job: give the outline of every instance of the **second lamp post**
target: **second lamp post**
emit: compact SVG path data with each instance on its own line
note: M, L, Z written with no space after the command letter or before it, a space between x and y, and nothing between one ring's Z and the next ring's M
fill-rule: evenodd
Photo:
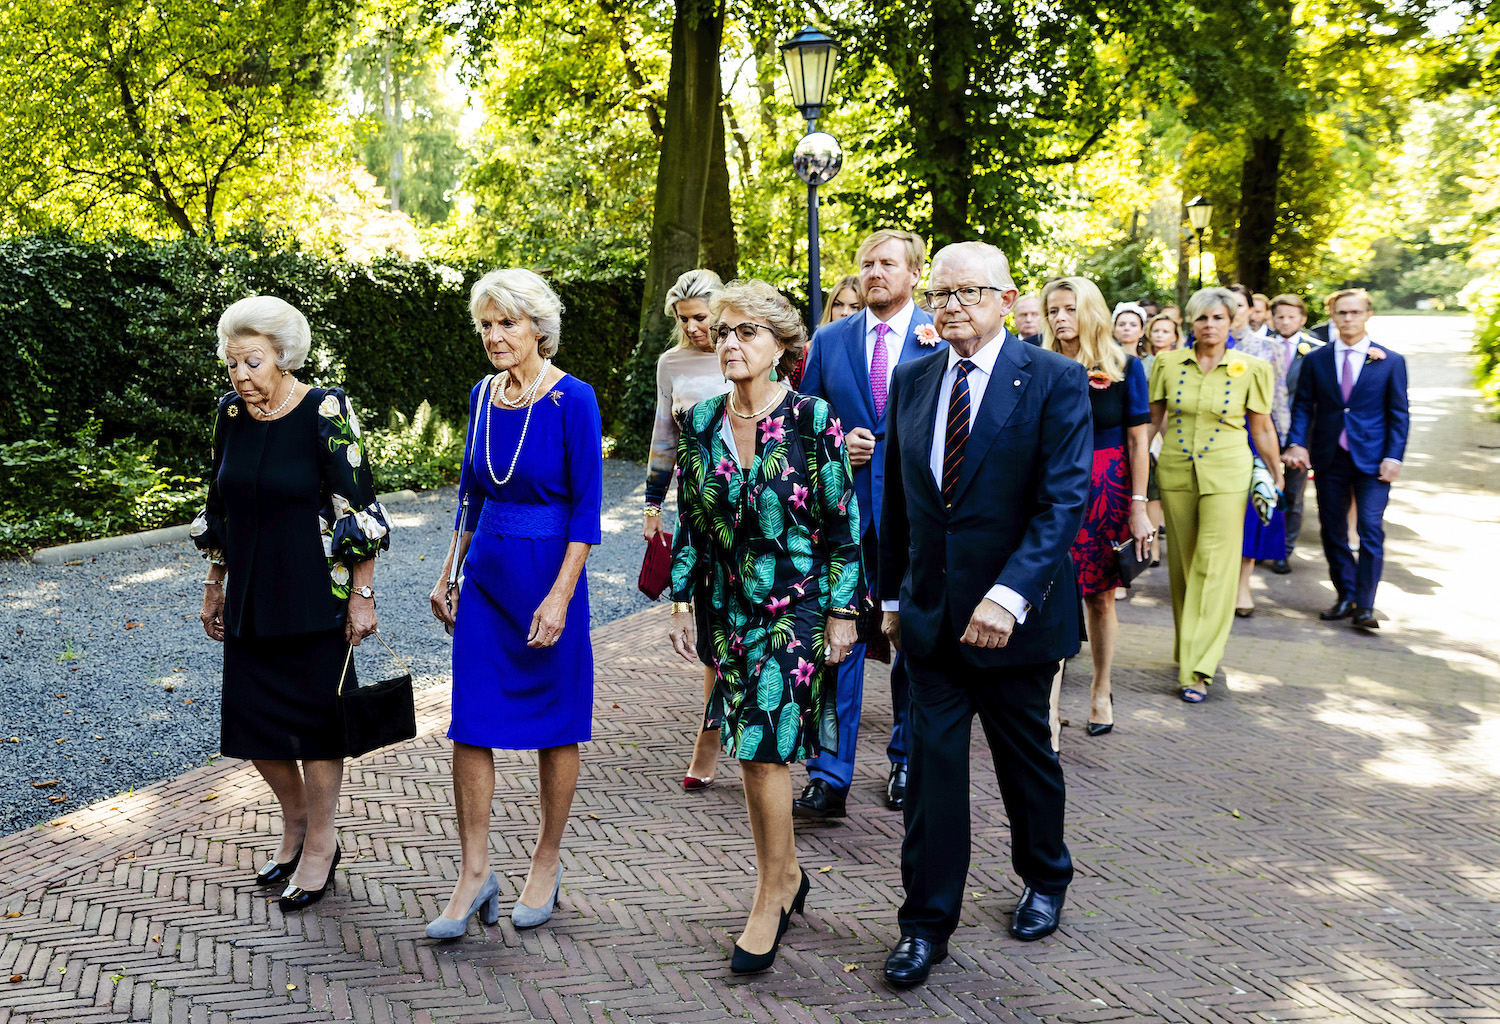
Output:
M827 100L838 55L837 47L829 36L811 26L806 26L781 47L783 61L795 105L807 121L807 133L799 142L793 152L793 167L808 187L808 274L810 329L815 330L821 318L822 299L817 198L817 187L832 180L841 168L843 152L834 136L816 130L816 123Z

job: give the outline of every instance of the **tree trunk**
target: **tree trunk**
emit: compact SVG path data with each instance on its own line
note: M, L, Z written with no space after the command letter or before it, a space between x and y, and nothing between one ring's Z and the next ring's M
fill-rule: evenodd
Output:
M1242 171L1239 225L1236 242L1236 269L1239 281L1253 292L1269 293L1271 289L1270 255L1278 218L1278 187L1283 148L1283 132L1279 131L1272 135L1255 137L1248 140Z
M930 185L932 204L932 253L945 244L969 239L969 201L972 190L972 167L969 149L966 105L969 80L967 63L971 49L974 16L971 0L936 0L931 7L932 52L930 89L925 103L928 116L914 127L934 157Z
M1185 193L1180 200L1179 219L1177 223L1178 253L1178 261L1176 283L1176 303L1180 310L1185 310L1187 301L1192 289L1192 281L1190 267L1191 248L1195 243L1187 213L1186 205L1188 198Z
M388 195L391 212L401 212L401 186L403 174L402 105L399 75L393 68L392 53L395 44L388 42L382 56L382 98L388 149Z
M728 167L726 134L724 121L721 82L719 99L715 106L712 143L700 243L700 266L713 270L726 282L738 277L737 258L737 244L733 214Z
M723 129L718 104L720 89L719 57L723 26L723 10L704 11L692 0L676 0L663 136L660 147L651 238L637 345L631 358L617 456L641 459L647 450L654 412L655 364L668 342L671 324L663 309L666 294L681 274L698 266L701 233L716 123Z

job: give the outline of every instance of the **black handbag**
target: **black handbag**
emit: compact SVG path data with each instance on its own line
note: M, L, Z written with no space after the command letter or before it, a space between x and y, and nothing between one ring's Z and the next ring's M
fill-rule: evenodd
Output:
M351 644L339 684L338 701L344 733L347 756L358 757L378 749L415 737L416 729L412 675L408 667L377 632L376 637L401 667L408 670L403 675L365 686L357 685L345 692L344 685L348 678L354 648Z
M1136 550L1136 542L1132 537L1119 544L1113 546L1117 557L1119 575L1123 586L1129 587L1134 580L1146 569L1150 566L1149 552L1146 558L1139 557Z

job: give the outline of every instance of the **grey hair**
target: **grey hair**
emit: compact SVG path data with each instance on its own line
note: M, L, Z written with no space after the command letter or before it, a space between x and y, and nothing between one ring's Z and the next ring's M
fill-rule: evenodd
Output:
M777 370L784 377L795 369L805 350L808 336L801 316L788 300L773 286L763 280L732 280L710 300L711 323L715 328L722 321L725 311L732 309L756 321L763 321L775 334L778 342L785 348L777 364Z
M480 325L481 313L488 307L494 307L503 317L514 318L524 317L531 322L538 338L538 352L544 359L556 355L560 340L561 318L565 308L559 297L540 276L529 270L518 268L505 268L490 272L475 283L471 291L470 310L476 330L483 332Z
M940 267L956 259L968 258L983 266L989 286L1009 290L1016 289L1007 257L999 248L984 242L969 241L950 244L941 249L933 256L930 266L929 277L936 275Z
M675 320L676 306L681 300L698 299L710 304L714 295L724 287L723 281L715 271L700 268L683 273L665 296L664 314L673 318L672 337L677 348L687 348L689 343L679 321Z
M1236 293L1229 288L1221 287L1209 287L1197 291L1189 298L1184 311L1184 319L1187 324L1191 324L1217 306L1223 306L1228 318L1232 320L1236 314L1237 300Z
M311 345L310 327L304 315L296 308L280 298L266 295L253 295L234 302L221 316L217 325L218 344L216 352L220 361L226 361L228 342L254 336L261 336L269 340L276 354L277 368L288 371L298 369L304 364Z

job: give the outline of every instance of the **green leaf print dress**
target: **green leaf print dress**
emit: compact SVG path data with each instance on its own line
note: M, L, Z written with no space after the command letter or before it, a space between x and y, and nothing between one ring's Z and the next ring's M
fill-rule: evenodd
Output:
M783 401L757 423L756 458L742 470L723 429L728 396L707 399L690 410L678 445L679 521L673 547L672 600L705 602L717 682L705 713L707 723L722 723L725 748L739 759L781 764L838 751L834 671L824 671L824 631L829 609L858 612L867 600L859 543L859 512L842 429L824 400L788 392Z

